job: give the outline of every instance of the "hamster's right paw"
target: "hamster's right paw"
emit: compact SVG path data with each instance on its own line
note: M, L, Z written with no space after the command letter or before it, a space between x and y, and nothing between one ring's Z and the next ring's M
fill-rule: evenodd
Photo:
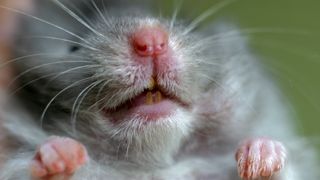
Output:
M68 180L76 170L86 163L89 159L86 149L82 144L70 138L53 136L49 140L40 146L35 155L31 163L31 174L32 178L36 179L45 180L57 179Z
M236 154L236 158L238 162L238 168L239 174L242 179L248 179L252 180L261 179L273 179L272 176L277 173L284 168L285 163L286 159L286 151L284 146L280 142L276 141L266 138L256 138L252 139L245 140L240 146Z

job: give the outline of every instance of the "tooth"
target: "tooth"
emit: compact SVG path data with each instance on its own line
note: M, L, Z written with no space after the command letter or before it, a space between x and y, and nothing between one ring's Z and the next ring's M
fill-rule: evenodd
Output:
M153 101L152 92L147 92L146 97L146 104L149 105L153 104Z
M156 84L155 81L156 80L152 77L151 76L148 87L149 90L153 90Z
M157 91L156 93L155 102L160 102L162 99L162 95L160 91Z

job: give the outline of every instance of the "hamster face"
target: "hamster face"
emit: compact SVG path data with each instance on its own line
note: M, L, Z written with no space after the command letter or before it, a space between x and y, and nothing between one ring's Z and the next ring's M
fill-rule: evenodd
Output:
M18 73L13 82L19 82L12 101L8 103L5 124L10 136L18 145L12 149L20 155L12 158L0 177L20 177L31 166L26 162L31 160L35 168L42 169L42 157L49 157L46 175L52 176L50 168L60 161L54 154L61 156L65 162L64 155L79 156L80 167L86 160L90 159L85 168L73 173L74 179L102 178L113 179L194 179L208 178L229 179L270 177L284 167L287 151L280 141L272 139L278 137L286 143L297 137L291 135L292 124L277 89L260 67L254 54L249 49L241 32L229 24L215 24L197 32L192 31L209 12L205 12L189 24L173 20L167 20L141 12L129 8L130 0L124 5L118 1L100 1L107 4L105 12L103 6L98 6L99 1L84 0L84 4L71 0L52 0L48 1L36 0L33 15L14 11L23 15L20 30L14 45L15 59L11 60ZM299 145L295 154L303 154L308 147ZM59 151L42 150L41 147L60 147ZM296 167L289 166L288 173L295 172ZM58 167L56 176L65 175ZM282 171L281 176L289 177L287 171ZM75 158L65 164L73 164ZM35 172L32 176L43 177ZM295 150L295 145L289 148ZM224 4L218 4L218 8Z
M173 114L173 111L180 108L185 109L190 105L191 101L190 95L187 89L191 89L190 82L191 78L187 70L193 67L190 63L195 64L192 60L191 53L185 54L182 49L187 48L190 52L191 45L169 34L167 25L155 19L134 19L132 20L124 18L125 19L112 20L116 22L110 27L99 27L102 37L97 38L96 34L91 35L90 39L99 52L92 52L88 58L96 62L102 66L98 70L97 75L107 80L104 87L101 90L101 98L104 98L102 107L105 114L113 116L112 120L116 121L136 116L142 120L147 121L165 117ZM148 32L140 32L144 29L150 30L152 34L157 29L163 32L166 39L165 46L167 46L165 52L159 54L141 55L138 53L133 41L134 37L136 33L144 33L140 39L144 40L148 38ZM99 101L97 106L101 106Z
M163 133L172 133L183 134L188 133L192 124L194 103L204 85L200 79L199 75L206 74L204 62L208 61L200 36L192 33L184 33L185 25L149 16L119 16L105 15L101 13L99 17L92 17L93 24L87 30L81 31L75 35L69 32L64 32L63 38L50 37L46 34L55 34L41 29L41 38L31 50L40 54L49 52L51 56L32 57L19 64L23 70L27 67L32 69L31 74L44 77L44 85L36 82L29 85L36 88L44 98L44 110L41 114L41 121L45 124L54 105L71 113L70 122L62 122L71 125L73 130L78 131L77 125L81 120L81 124L91 123L108 136L126 138L134 136L140 137L157 132L163 137ZM28 76L23 80L29 82L32 75ZM84 26L89 25L83 22ZM91 117L86 119L81 117ZM69 25L73 23L64 23ZM73 28L77 29L74 24Z
M186 127L190 126L190 110L192 107L193 95L199 86L193 83L196 79L193 73L200 60L197 56L200 52L191 41L192 35L188 37L177 36L180 27L170 29L168 22L152 18L127 17L115 18L114 17L109 20L113 23L98 23L96 32L90 33L87 38L91 45L95 50L81 49L77 52L73 52L101 66L96 68L94 76L97 83L92 84L94 94L90 95L89 90L86 104L91 104L88 109L93 109L101 115L100 123L112 124L114 130L118 125L122 128L136 130L152 126L162 129L167 127L172 128L177 128L186 131ZM161 42L165 49L159 53L156 52L157 41ZM138 47L137 43L143 44ZM154 39L158 37L163 39ZM147 53L138 53L142 51ZM148 55L148 47L150 50Z

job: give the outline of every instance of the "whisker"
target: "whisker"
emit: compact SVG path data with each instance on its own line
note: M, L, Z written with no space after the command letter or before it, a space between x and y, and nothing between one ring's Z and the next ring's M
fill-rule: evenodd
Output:
M97 35L102 37L105 38L105 36L99 32L94 29L84 21L76 14L67 7L62 3L58 0L54 0L55 5L56 4L64 10L71 16L87 28Z
M92 83L82 90L76 98L72 107L71 114L71 123L73 128L73 132L76 133L76 125L75 127L77 115L79 111L81 105L83 101L89 92L95 87L104 81L106 80L99 80L101 81L94 82ZM82 94L83 96L81 99ZM79 100L80 98L80 102Z
M107 99L109 100L114 98L116 94L113 94L109 99L107 95L103 97L98 101L93 104L94 105L89 106L88 110L89 109L91 109L95 107L95 106L99 106L99 104ZM105 105L103 106L99 109L98 109L97 113L98 112L102 110L107 106Z
M105 96L102 98L97 102L90 106L88 109L91 109L95 106L100 104L98 103L105 101L107 98L108 100L108 101L113 99L116 95L117 94L113 94L109 99L108 96ZM99 112L103 110L106 106L107 105L103 105L100 109L99 108L97 112Z
M95 107L96 106L100 106L98 105L102 102L106 99L107 99L107 96L102 97L100 100L99 100L94 103L90 106L89 105L88 109L91 109ZM111 82L111 80L109 80L104 84L103 85L99 90L99 91L103 89L103 87L106 87L104 86L109 85L107 84ZM102 108L97 111L101 111L104 107L102 107ZM112 98L114 96L113 94Z
M0 65L0 69L1 69L11 64L12 63L22 60L26 59L27 58L41 56L56 55L55 53L34 53L36 54L31 54L23 56L8 60L5 63L1 63Z
M56 28L65 32L70 35L79 39L88 44L92 44L91 43L78 35L64 28L41 18L34 16L18 10L13 8L7 7L0 5L0 8L2 8L18 14L20 14L30 18L34 19L38 21L46 24Z
M91 19L83 12L81 12L83 11L79 9L81 8L77 8L75 4L76 3L65 1L63 2L68 5L68 7L72 8L72 12L73 11L78 14L79 14L79 18L80 16L84 21L90 25L90 24L92 25L93 23ZM87 3L85 2L87 1L83 2L83 0L81 0L80 4L81 2L85 3Z
M96 101L98 101L98 97L100 96L103 89L109 84L111 80L109 80L104 83L103 84L99 89L97 94L95 98Z
M105 17L104 15L104 17L109 19L109 21L107 21L108 23L106 24L110 27L112 26L110 24L110 18L107 18L112 16L108 13L105 3L105 1L104 0L100 0L102 1L103 11L106 15Z
M235 89L234 89L230 86L226 87L217 81L210 77L205 74L201 73L200 75L216 84L217 86L218 84L218 87L222 88L224 92L228 92L231 91L235 96L241 100L244 100L245 105L254 113L257 113L258 114L257 110L251 105L247 102L247 100L239 95Z
M173 28L174 24L176 21L177 16L180 10L181 10L181 5L182 7L183 0L179 0L179 1L178 5L175 5L175 7L172 17L170 21L169 32L171 32ZM175 0L174 2L176 2Z
M89 9L90 7L90 12L91 10L94 14L95 12L95 16L101 16L102 20L106 23L107 26L111 27L109 17L110 17L107 13L104 2L106 0L101 0L100 4L101 2L103 6L102 8L104 9L102 11L101 8L99 8L96 2L94 1L96 0L87 1L89 0L80 0L85 4L86 4ZM102 14L106 14L108 15L104 15Z
M74 41L70 40L71 39L67 39L51 36L24 36L26 37L21 37L25 39L32 38L47 39L53 40L57 40L66 42L82 46L83 47L96 51L102 51L100 50L88 45Z
M320 64L319 57L320 57L320 53L317 51L313 51L305 47L297 46L294 44L290 44L290 48L287 47L287 45L281 45L281 42L276 42L276 40L272 39L272 41L267 40L263 39L261 39L257 42L253 41L254 42L249 42L251 43L259 46L261 45L265 48L271 48L275 50L281 50L281 52L285 52L289 54L291 54L295 56L300 56L304 58L304 60L306 60L315 63ZM301 53L301 51L305 52L307 53ZM302 48L306 48L307 49L302 49Z
M288 34L299 35L303 36L310 35L309 32L308 32L304 30L295 30L283 28L244 28L236 30L231 30L221 33L215 34L211 36L205 38L204 41L209 41L217 39L225 38L230 37L237 35L241 35L262 34L266 33L283 34Z
M86 69L93 68L102 67L102 65L83 65L85 66L80 66L68 69L68 70L62 72L51 78L50 79L47 83L46 85L43 86L48 86L52 81L61 76L67 73L77 70L82 69Z
M10 82L8 85L8 87L11 87L14 83L16 81L21 77L26 74L34 70L47 66L56 64L67 63L76 63L83 62L88 63L88 61L57 61L59 62L54 62L42 64L28 69L24 71L19 74L11 81Z
M106 25L110 26L109 22L107 20L101 11L98 7L94 0L91 0L91 2L96 10L97 10L98 13L101 17L105 23Z
M211 62L214 60L219 60L222 58L216 57L210 57L210 60L212 61L207 61L207 59L194 59L194 63L195 62L199 64L202 64L209 65L213 67L220 67L222 66L221 63L217 62ZM190 63L191 65L193 64L191 63Z
M41 115L40 120L40 126L43 127L43 122L45 115L49 108L56 98L66 91L67 90L71 88L80 83L82 83L95 78L96 77L87 77L89 78L85 78L77 81L69 85L60 91L48 102Z
M201 14L190 23L186 28L186 30L181 34L186 35L189 33L199 25L199 23L200 23L209 17L213 15L222 9L226 7L236 1L238 0L225 0L227 1L223 1L220 3L216 4Z
M287 83L292 89L296 90L298 94L299 94L304 98L306 99L306 103L307 101L316 111L320 111L320 104L312 100L306 91L309 89L310 90L306 84L302 83L302 81L301 81L296 78L293 79L288 77L292 77L292 75L289 71L289 70L285 68L280 65L273 64L272 66L270 65L265 65L262 63L261 63L264 67L267 70L276 77L280 79L283 83ZM282 73L286 74L285 76L280 74ZM300 87L299 85L300 83Z
M11 93L10 92L9 96L13 96L14 95L22 89L31 84L42 79L55 75L57 73L49 73L51 74L44 75L32 80L27 83L24 84L16 89Z
M10 97L12 97L18 92L22 89L31 84L42 79L44 79L48 77L57 75L57 73L49 73L51 74L44 75L34 79L26 83L21 86L18 87L14 89L15 90L8 95ZM9 97L8 99L10 99Z

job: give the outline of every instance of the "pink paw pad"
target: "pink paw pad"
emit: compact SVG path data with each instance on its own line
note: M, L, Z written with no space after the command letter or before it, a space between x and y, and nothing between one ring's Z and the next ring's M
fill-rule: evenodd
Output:
M35 156L31 163L31 175L36 178L49 179L54 176L65 177L71 176L74 172L88 161L88 157L87 152L84 146L78 142L72 139L63 137L51 137L48 141L41 145L37 151Z
M266 138L258 138L256 139L252 139L245 141L240 145L236 154L236 158L238 167L239 176L243 179L256 179L266 177L270 177L281 169L282 169L285 163L286 157L286 151L284 147L280 142L271 140Z

